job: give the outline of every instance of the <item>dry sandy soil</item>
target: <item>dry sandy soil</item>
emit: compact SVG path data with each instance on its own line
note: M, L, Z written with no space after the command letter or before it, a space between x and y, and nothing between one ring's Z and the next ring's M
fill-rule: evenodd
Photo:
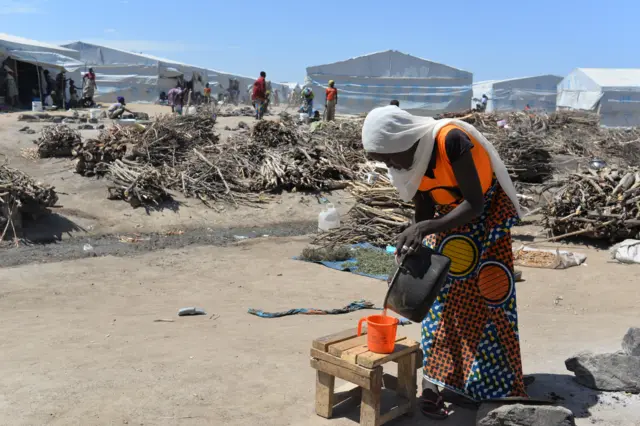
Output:
M255 238L232 244L234 239L197 239L194 235L221 232L229 228L255 228L255 235L294 235L309 232L292 222L312 224L321 208L313 196L285 195L282 202L260 210L246 209L215 212L189 199L177 211L147 212L131 209L126 203L104 200L104 183L74 175L67 160L28 160L20 157L20 149L30 147L33 136L21 135L14 115L0 116L0 149L10 160L12 165L55 185L62 193L57 226L68 225L68 235L58 230L55 238L66 235L61 243L2 250L1 258L24 258L0 270L0 374L3 378L3 390L0 394L0 425L334 425L355 425L358 410L341 410L335 420L328 421L315 416L313 409L315 378L308 356L311 339L354 326L367 311L337 316L293 316L277 319L263 319L247 314L248 307L276 311L299 307L336 308L362 298L381 304L386 290L385 283L290 259L308 243L308 236ZM518 284L519 310L525 373L537 375L536 384L529 389L532 396L544 397L553 392L566 399L558 402L575 411L578 425L597 424L619 426L640 424L640 397L599 393L575 385L563 361L580 350L603 352L617 351L627 327L640 325L639 304L640 267L610 263L607 252L585 247L571 248L588 255L587 265L562 271L524 268L525 281ZM117 235L160 233L173 229L187 230L187 241L163 244L155 240L139 250L116 250L111 247L137 245L118 242ZM412 419L401 419L393 425L475 425L475 412L459 408L447 422L430 422L418 414ZM80 249L87 241L106 246L103 257L86 257ZM177 317L177 310L190 305L205 308L207 316ZM410 325L399 331L418 340L419 325ZM67 247L77 247L75 255L50 255ZM339 208L348 209L349 199L338 195ZM536 234L534 227L523 227L518 234ZM35 236L48 233L42 223Z

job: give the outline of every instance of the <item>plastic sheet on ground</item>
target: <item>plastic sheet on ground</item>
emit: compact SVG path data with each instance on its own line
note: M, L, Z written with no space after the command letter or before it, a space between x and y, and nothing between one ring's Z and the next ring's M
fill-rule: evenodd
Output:
M320 261L316 262L312 261L307 262L321 264L332 269L353 273L359 275L381 280L387 281L389 277L388 275L374 275L363 273L358 271L357 262L358 261L354 258L341 261ZM361 248L385 252L385 250L374 246L368 243L361 243L348 246L352 249ZM296 256L292 259L306 261Z
M631 239L627 239L620 243L613 246L610 250L611 258L623 263L636 264L640 264L640 240Z

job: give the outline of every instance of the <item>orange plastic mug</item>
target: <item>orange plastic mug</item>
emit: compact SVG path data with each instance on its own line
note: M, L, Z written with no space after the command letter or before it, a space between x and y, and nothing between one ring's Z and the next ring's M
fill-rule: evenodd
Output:
M362 318L358 321L358 336L362 335L362 323L367 320L367 345L370 351L372 352L384 354L392 353L394 351L398 321L399 322L397 318L391 316L377 315L374 315Z

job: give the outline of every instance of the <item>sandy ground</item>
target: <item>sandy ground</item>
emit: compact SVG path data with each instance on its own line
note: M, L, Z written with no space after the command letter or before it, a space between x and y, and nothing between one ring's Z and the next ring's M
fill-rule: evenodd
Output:
M132 209L125 203L104 200L105 183L72 174L69 160L28 160L19 156L22 149L31 146L35 135L23 135L13 115L0 115L0 151L8 157L12 165L56 186L62 195L53 233L49 223L36 224L34 236L62 239L60 243L2 249L0 265L18 265L0 269L0 372L4 384L0 397L0 424L5 425L337 425L356 425L358 409L337 411L337 419L327 421L313 414L315 375L308 362L311 339L353 327L365 311L339 316L295 316L278 319L262 319L247 314L248 307L276 311L300 307L337 308L362 298L381 304L386 290L385 283L290 259L308 243L308 237L294 235L308 233L322 207L313 196L292 194L262 209L225 209L219 213L189 199L175 211L146 212ZM554 392L565 399L558 402L575 412L578 425L628 426L640 423L640 397L595 392L574 384L563 360L581 350L616 351L628 326L640 326L639 303L640 267L611 263L606 252L584 247L571 248L588 255L587 265L562 271L524 268L525 282L517 284L524 370L538 377L530 395L544 397ZM393 425L475 425L474 411L458 409L447 422L430 422L418 414L412 419L401 419ZM191 305L205 308L207 316L177 318L177 309ZM118 236L138 233L151 239L132 244L119 242ZM350 200L340 194L331 197L343 211L349 208ZM99 257L89 257L80 249L85 242L92 242ZM418 340L419 325L401 328L402 333ZM537 234L535 226L516 229L521 238ZM221 126L235 127L239 118L221 119ZM236 232L253 238L237 244ZM182 236L168 236L175 229L186 230ZM159 319L170 319L175 322L154 322Z
M336 308L363 297L380 304L387 286L381 282L289 259L304 247L306 239L270 239L266 238L230 247L193 247L180 250L158 251L131 258L105 257L0 270L3 282L0 304L0 370L4 387L0 402L0 424L31 425L143 424L148 425L352 425L358 409L342 411L341 418L328 422L313 414L314 374L308 363L311 339L354 326L363 312L337 316L297 316L266 320L246 314L248 308L282 311L294 307ZM605 394L603 403L597 403L598 394L574 385L562 362L579 350L617 351L626 328L638 323L640 269L608 263L606 253L588 249L588 266L561 271L524 269L526 281L518 284L524 372L538 375L538 382L530 391L538 397L555 391L578 416L578 424L633 425L640 419L640 399L625 398L620 402ZM447 423L430 423L420 416L396 422L400 425L474 425L474 412L459 409ZM177 309L193 305L206 309L207 316L178 318ZM420 337L417 324L400 330L413 338ZM172 319L176 322L153 322L158 319ZM607 287L615 276L615 289Z

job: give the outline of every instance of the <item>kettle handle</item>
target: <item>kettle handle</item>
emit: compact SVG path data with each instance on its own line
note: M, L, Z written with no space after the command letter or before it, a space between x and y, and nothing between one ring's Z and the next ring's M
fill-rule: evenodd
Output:
M359 320L357 330L357 335L360 336L362 335L362 323L367 320L367 317L364 317Z

